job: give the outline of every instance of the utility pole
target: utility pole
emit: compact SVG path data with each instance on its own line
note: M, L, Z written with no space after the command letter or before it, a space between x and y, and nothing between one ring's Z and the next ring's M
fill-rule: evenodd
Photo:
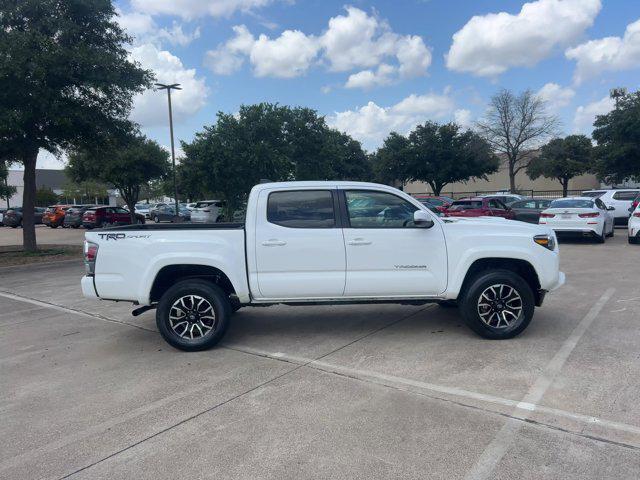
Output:
M172 89L181 90L180 84L173 84L165 85L167 84L155 83L159 90L166 90L168 95L169 122L170 126L171 150L173 173L173 181L175 205L175 215L174 220L176 223L180 221L179 212L178 192L177 188L175 155L174 142L173 125L172 114L171 91Z

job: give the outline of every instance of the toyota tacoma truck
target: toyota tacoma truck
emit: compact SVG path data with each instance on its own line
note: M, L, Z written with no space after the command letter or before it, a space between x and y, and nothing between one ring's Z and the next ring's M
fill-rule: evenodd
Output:
M181 350L193 351L210 348L222 339L233 313L242 307L278 304L303 305L388 302L407 304L438 303L443 306L456 306L469 327L486 339L508 339L521 333L530 323L536 306L541 306L546 293L563 285L565 277L559 270L559 254L555 234L547 227L499 218L440 218L417 200L393 187L369 183L316 181L259 184L250 191L244 223L130 225L86 232L84 250L86 273L81 282L83 294L89 298L131 302L138 306L133 315L155 308L157 327L167 343Z

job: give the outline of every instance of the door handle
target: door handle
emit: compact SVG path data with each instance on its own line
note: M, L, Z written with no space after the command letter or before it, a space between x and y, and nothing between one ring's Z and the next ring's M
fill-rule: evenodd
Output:
M364 245L369 245L373 242L369 241L368 241L362 238L356 238L348 242L349 245L357 246Z
M270 239L261 243L264 246L282 246L286 245L287 242L285 241L274 239Z

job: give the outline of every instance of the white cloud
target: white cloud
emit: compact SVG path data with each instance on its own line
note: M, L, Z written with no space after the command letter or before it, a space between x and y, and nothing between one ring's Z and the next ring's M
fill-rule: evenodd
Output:
M117 20L120 25L127 33L134 38L134 44L147 43L154 43L161 44L164 40L173 45L187 46L194 40L200 37L200 29L198 28L189 33L183 30L183 25L177 22L173 22L171 28L160 28L149 14L134 12L125 13L117 8L118 17Z
M576 60L577 64L574 79L578 84L586 78L594 76L603 71L620 71L640 67L640 19L627 26L623 38L613 36L587 42L566 50L565 54L568 59Z
M472 118L472 114L470 110L466 109L459 109L454 111L454 121L459 125L464 128L469 128L473 125Z
M345 85L346 88L355 88L370 89L374 87L392 84L397 71L396 67L386 64L380 64L376 71L368 70L364 70L350 75Z
M172 90L172 103L174 118L178 120L187 116L195 114L205 105L208 92L204 79L197 77L195 69L186 69L180 59L167 51L161 50L153 44L143 44L132 48L130 54L133 59L141 63L143 67L151 70L155 73L157 81L161 83L181 83L182 90ZM157 91L149 90L137 96L134 100L134 107L131 115L133 120L144 126L163 124L167 122L167 95L165 91Z
M584 106L579 106L576 110L574 118L574 128L575 132L590 135L593 130L593 123L597 115L602 115L608 113L614 108L615 104L614 100L608 96L607 96L599 100L588 104Z
M250 57L256 76L261 77L269 76L271 77L290 78L303 75L315 59L318 51L317 41L312 37L307 37L303 32L286 30L278 38L271 40L265 35L260 35L252 47Z
M561 87L558 83L549 82L542 87L537 93L538 97L545 101L549 109L556 110L569 104L575 95L575 91L569 87Z
M423 95L412 94L396 104L388 107L382 107L371 101L367 105L351 110L340 112L327 116L327 120L330 125L349 134L363 143L364 147L370 150L377 148L391 131L396 131L403 134L407 134L418 124L430 120L439 120L451 117L454 107L454 102L447 94L428 93Z
M185 19L190 20L207 15L215 17L227 17L238 11L247 12L268 5L273 0L131 0L131 4L136 11L142 12L154 15L158 14L162 14L179 16Z
M425 75L432 59L430 51L419 36L402 36L394 33L386 23L355 7L346 7L347 14L330 18L326 32L319 36L308 35L300 31L287 30L274 39L262 34L256 39L244 25L234 27L234 37L206 54L206 63L216 74L230 74L241 68L245 58L249 57L256 76L291 77L302 75L319 59L330 71L339 72L361 70L349 76L346 88L369 88L392 83L400 79ZM389 64L394 57L397 65Z
M601 8L601 0L537 0L523 5L519 13L515 15L504 12L472 17L462 28L453 35L453 42L446 57L447 67L452 70L471 73L481 76L497 76L512 67L526 66L530 67L552 54L555 48L568 46L580 36L594 21Z

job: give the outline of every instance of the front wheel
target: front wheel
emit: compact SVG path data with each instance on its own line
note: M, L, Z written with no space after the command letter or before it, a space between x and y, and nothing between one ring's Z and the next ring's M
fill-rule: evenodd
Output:
M532 319L535 307L534 295L530 286L524 279L514 272L507 270L482 271L474 278L464 294L460 306L461 313L468 326L482 337L489 339L506 339L515 337L526 329Z
M157 223L161 222L160 221L159 217L157 216L154 217L154 222Z
M228 326L232 310L228 297L217 285L201 280L185 280L177 283L167 290L158 303L156 314L156 320L157 326L162 336L169 344L178 349L186 351L197 351L209 349L219 342L223 337Z

